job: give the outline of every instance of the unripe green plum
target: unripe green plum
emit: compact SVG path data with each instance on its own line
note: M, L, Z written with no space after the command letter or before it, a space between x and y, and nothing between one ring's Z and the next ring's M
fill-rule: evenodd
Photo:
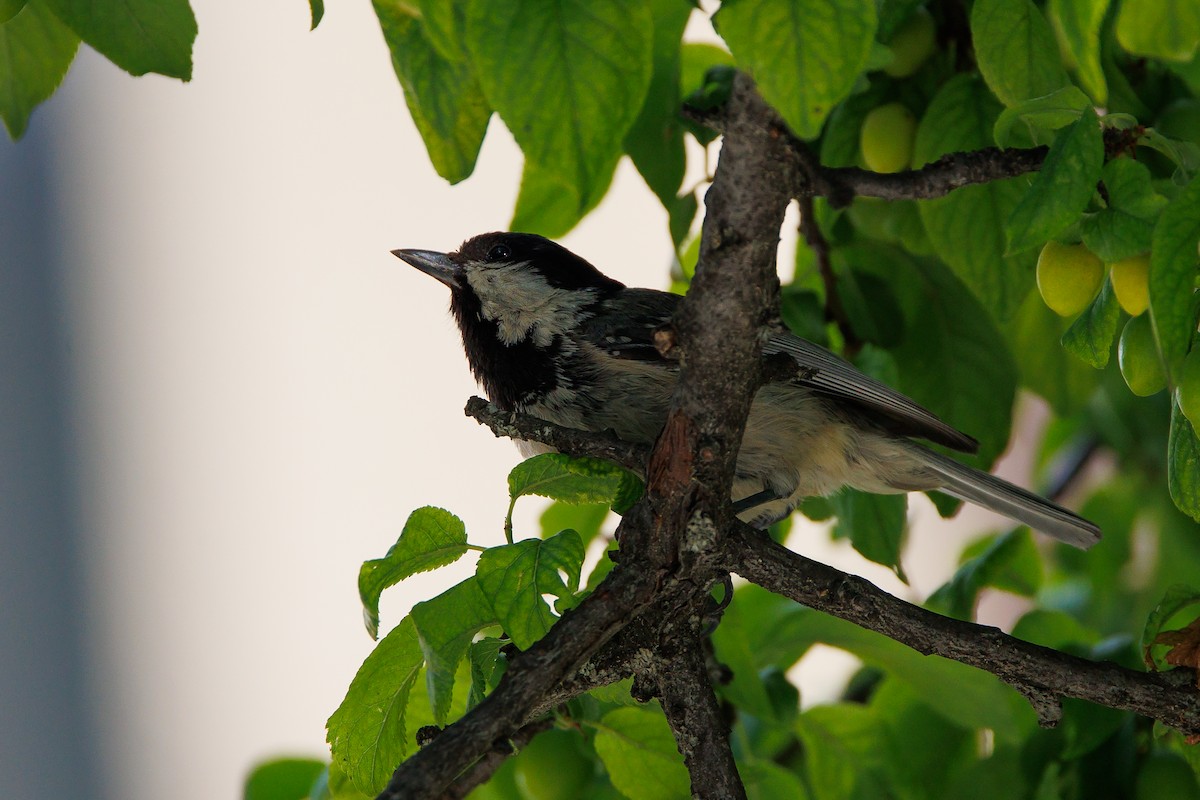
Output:
M583 794L585 788L592 779L594 768L592 760L583 752L578 735L567 731L554 729L546 731L536 736L518 755L515 764L515 777L518 788L528 800L575 800Z
M929 58L935 52L936 42L936 27L933 18L923 7L918 7L905 23L898 28L888 43L893 55L893 60L883 68L884 72L892 77L901 78L914 74Z
M1077 314L1089 305L1099 292L1104 276L1103 263L1083 244L1063 244L1051 241L1046 243L1039 255L1036 271L1037 286L1046 305L1061 316L1068 317Z
M1200 347L1195 347L1184 359L1178 378L1177 399L1180 409L1196 431L1200 432Z
M867 168L880 173L894 173L907 168L911 161L916 129L916 119L906 106L898 102L892 102L872 109L865 117L860 133L860 147L863 160Z
M1118 360L1121 373L1132 393L1139 396L1150 396L1164 389L1167 384L1167 377L1156 346L1149 316L1144 314L1129 320L1121 335L1118 346Z
M1115 262L1111 265L1110 279L1118 301L1122 308L1132 316L1138 316L1148 308L1149 302L1148 281L1150 265L1150 259L1147 253Z

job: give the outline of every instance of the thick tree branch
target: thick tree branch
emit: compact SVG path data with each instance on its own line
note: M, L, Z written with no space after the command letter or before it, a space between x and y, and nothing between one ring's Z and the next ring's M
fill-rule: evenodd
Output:
M1061 714L1060 697L1073 697L1157 719L1189 736L1200 733L1200 695L1195 688L1193 671L1180 669L1162 673L1137 672L1109 662L1094 662L1017 639L995 628L942 616L892 596L864 580L798 555L741 524L725 538L725 568L771 591L885 635L926 655L935 654L989 671L1016 688L1031 701L1043 725L1054 725Z

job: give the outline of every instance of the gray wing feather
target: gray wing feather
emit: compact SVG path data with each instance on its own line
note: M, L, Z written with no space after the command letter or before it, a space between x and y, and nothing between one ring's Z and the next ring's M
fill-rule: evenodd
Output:
M774 334L766 344L763 352L768 355L782 353L791 357L806 371L795 379L816 392L830 397L852 402L866 409L882 415L896 424L898 433L919 437L960 451L973 452L978 451L978 442L973 438L957 430L901 393L870 377L825 348L789 334Z

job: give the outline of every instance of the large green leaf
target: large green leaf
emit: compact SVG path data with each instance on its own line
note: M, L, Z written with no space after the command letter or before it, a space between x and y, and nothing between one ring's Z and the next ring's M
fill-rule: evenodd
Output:
M372 0L390 51L394 69L403 89L410 113L425 145L431 161L438 174L451 183L457 183L470 176L473 171L491 113L471 66L465 59L451 61L441 54L429 40L431 28L413 15L412 6L402 0Z
M1116 21L1116 35L1121 45L1131 53L1181 62L1189 61L1196 53L1200 42L1200 5L1193 0L1123 0Z
M1067 78L1063 70L1053 32L1040 10L1029 0L977 0L972 8L970 22L973 41L980 70L992 91L1007 105L1012 106L1029 99L1049 94L1067 84Z
M1181 363L1187 352L1196 328L1193 310L1193 288L1197 277L1198 247L1200 240L1200 179L1194 179L1188 187L1165 208L1154 229L1151 253L1151 266L1149 280L1150 312L1157 342L1172 379L1178 376Z
M814 707L800 716L795 727L805 753L803 774L815 800L839 800L843 798L877 798L889 796L888 788L881 784L883 762L882 729L878 718L870 709L856 704L840 703Z
M63 78L77 51L79 39L70 29L63 25L41 0L31 0L20 12L0 26L0 113L11 137L15 140L24 134L33 109L53 94Z
M567 529L547 539L526 539L513 544L490 548L482 554L477 565L476 578L494 616L518 648L526 649L543 636L557 619L543 598L548 593L569 604L579 586L579 576L584 554L583 542L577 532Z
M618 708L607 713L596 726L594 746L614 786L627 797L642 800L679 800L690 796L690 780L667 721L658 706Z
M476 578L471 577L432 599L414 605L411 614L427 666L426 675L427 688L435 720L438 725L445 724L451 705L458 666L465 656L475 634L483 628L496 622L496 618Z
M652 73L653 20L646 0L612 0L600 4L581 0L510 0L500 3L484 0L473 0L467 8L466 41L484 93L510 130L527 158L574 188L581 203L595 195L595 187L608 182L614 158L643 105Z
M732 0L723 4L713 21L740 65L753 75L763 96L781 115L796 135L806 139L815 138L820 132L822 124L837 103L847 97L865 66L873 45L877 22L876 3L872 0Z
M1176 403L1172 407L1168 448L1168 484L1172 500L1179 509L1196 521L1200 523L1200 440L1193 426L1183 414Z
M506 521L506 531L511 542L511 515L517 499L527 495L536 495L572 504L606 503L621 513L640 496L642 489L641 481L631 473L610 462L589 458L576 458L556 453L535 456L517 465L508 476L510 505Z
M610 165L601 171L602 177L590 187L588 196L582 197L578 186L572 184L549 169L540 167L529 159L525 161L519 192L510 226L511 230L535 233L551 238L558 238L570 231L583 217L597 206L609 188L620 154L614 152Z
M674 201L684 175L685 163L683 128L680 116L680 54L682 33L693 8L687 0L650 0L654 26L653 49L653 73L642 109L625 139L624 148L650 188L668 208Z
M1100 105L1105 105L1108 95L1108 88L1101 61L1100 32L1110 0L1049 0L1048 11L1051 19L1056 23L1062 39L1075 63L1073 68L1081 84L1093 101Z
M407 520L399 538L383 558L366 561L361 567L358 582L360 597L364 607L364 621L373 639L377 636L379 619L379 601L382 591L413 575L453 563L467 551L467 536L464 523L450 512L434 507L424 507L414 511Z
M1010 318L1033 285L1034 253L1005 254L1004 226L1028 184L1028 179L1017 178L960 188L941 198L919 202L921 217L930 240L939 257L947 263L994 317L1002 321ZM976 150L993 144L992 130L1001 108L978 79L968 75L959 75L947 82L931 102L919 126L914 147L914 167L930 162L947 153Z
M1146 166L1129 158L1116 158L1104 165L1101 174L1107 197L1105 208L1083 216L1081 227L1082 239L1089 249L1104 261L1110 263L1150 251L1155 224L1167 201L1153 190L1150 172Z
M847 537L859 553L870 560L888 567L903 578L903 571L900 564L900 552L906 525L907 496L903 494L893 495L876 495L851 489L845 489L829 498L839 520L834 532L840 537Z
M395 768L407 755L406 718L409 696L425 661L412 618L406 617L376 647L363 663L351 683L344 699L327 723L327 736L335 766L361 791L374 795L385 786Z
M197 32L197 24L188 0L45 0L54 13L84 41L121 68L134 75L141 75L152 72L189 81L192 73L192 48Z
M1033 182L1009 217L1006 226L1009 253L1019 252L1043 244L1077 221L1094 192L1104 159L1104 145L1096 113L1089 108L1072 125L1057 136Z

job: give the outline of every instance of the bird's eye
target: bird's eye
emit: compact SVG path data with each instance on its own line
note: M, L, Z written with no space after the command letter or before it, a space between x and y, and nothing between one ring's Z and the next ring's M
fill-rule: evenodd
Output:
M492 247L487 254L487 260L490 262L498 262L508 260L512 254L511 250L507 245L499 244Z

